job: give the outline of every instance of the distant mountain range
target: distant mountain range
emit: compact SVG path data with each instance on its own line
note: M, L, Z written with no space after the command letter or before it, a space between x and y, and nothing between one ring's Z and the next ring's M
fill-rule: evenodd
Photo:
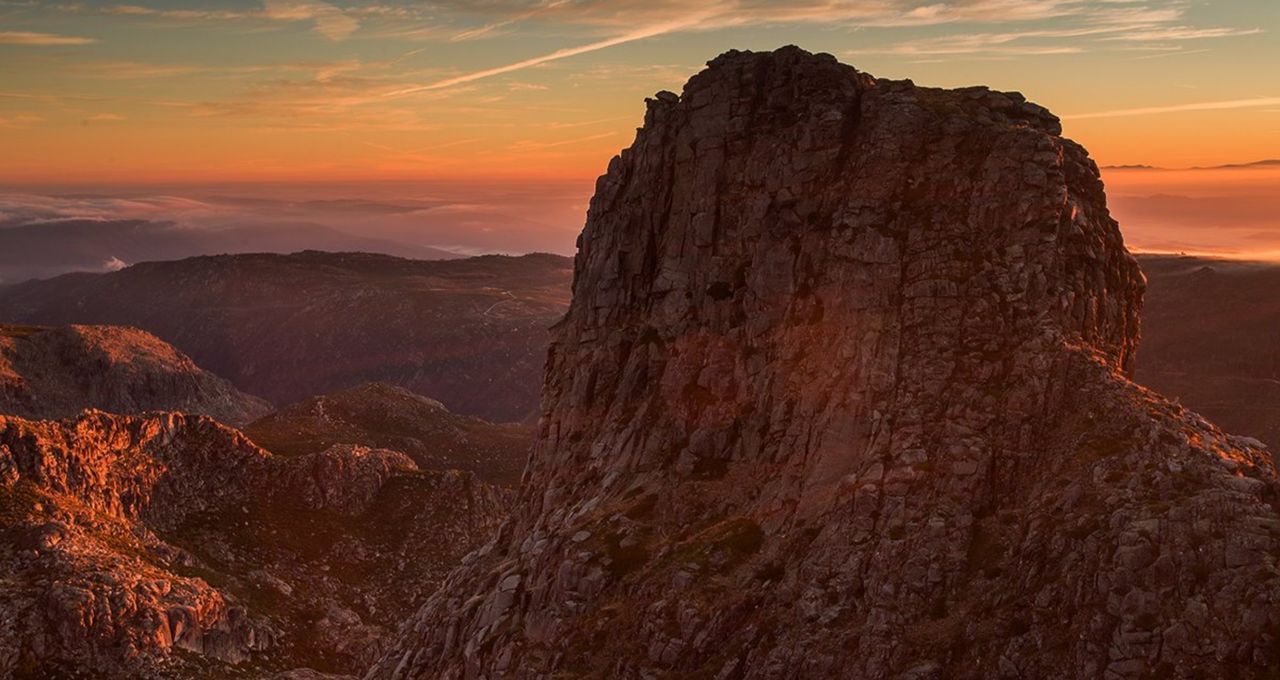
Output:
M1263 167L1280 167L1280 159L1267 159L1253 162L1212 166L1196 166L1188 168L1168 168L1144 164L1115 165L1103 166L1102 170L1201 170L1258 168Z
M73 219L0 225L0 283L13 283L34 278L46 278L70 272L98 272L115 270L136 262L180 259L193 256L232 253L276 252L287 253L309 248L330 251L356 251L380 253L419 259L452 259L461 255L439 249L405 244L390 240L357 236L315 224L278 224L267 227L189 228L170 223L138 219L106 220Z
M72 274L0 288L0 320L29 324L102 324L135 326L156 335L246 392L283 404L372 381L389 382L438 399L454 412L499 421L524 420L536 410L549 328L567 309L573 260L556 255L488 256L457 260L421 261L372 254L307 252L288 255L260 254L213 256L137 264L116 272Z

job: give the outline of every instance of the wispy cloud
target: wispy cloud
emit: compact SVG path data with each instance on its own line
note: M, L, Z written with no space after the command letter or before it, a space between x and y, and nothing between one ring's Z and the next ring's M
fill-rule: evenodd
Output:
M1238 109L1280 105L1280 97L1259 97L1261 98L1242 99L1151 107L1125 109L1070 115L1064 115L1063 118L1073 120L1148 115L1185 112Z
M1257 28L1245 29L1218 27L1220 28L1197 28L1182 26L1155 28L1134 31L1118 35L1106 37L1102 40L1123 41L1171 41L1194 40L1252 35L1261 34L1262 30Z
M146 5L124 4L95 7L79 3L70 3L59 6L65 11L76 12L97 12L126 17L136 17L180 23L213 23L233 21L311 22L316 32L334 41L343 41L360 28L359 16L379 13L366 8L362 11L346 10L322 0L263 0L262 8L258 9L183 9L155 7Z
M42 117L31 114L19 114L8 116L0 116L0 128L24 128L43 121Z
M588 44L557 50L550 53L498 67L480 70L436 81L432 83L405 88L387 93L385 96L396 97L420 92L447 88L494 76L513 72L555 61L627 43L658 36L692 27L709 18L712 14L704 11L666 22L648 26Z
M1183 18L1184 10L1181 6L1159 8L1143 7L1102 7L1075 17L1074 25L1048 29L1029 29L999 32L975 32L910 40L884 47L863 49L848 54L888 54L908 56L992 55L1044 55L1081 53L1102 48L1131 50L1140 49L1156 51L1177 52L1183 49L1178 42L1253 35L1263 32L1258 28L1204 27L1200 28L1181 25L1168 25ZM1120 47L1124 43L1132 43L1134 47Z
M85 45L95 43L96 39L84 37L35 32L7 31L0 31L0 44L36 46L70 46Z
M265 0L264 15L270 19L292 21L312 21L317 32L332 40L338 41L346 39L359 28L360 22L336 6L316 0Z
M479 70L387 93L393 97L451 87L669 33L749 26L792 24L842 24L859 27L901 27L967 23L1008 24L1063 20L1066 26L1015 31L969 33L903 42L891 46L858 51L907 56L987 55L996 56L1077 54L1096 48L1100 40L1164 45L1179 41L1252 35L1261 29L1170 25L1184 18L1185 4L1178 1L1162 3L1135 0L959 0L943 3L884 0L793 0L774 2L747 0L713 0L697 3L657 0L641 4L627 0L598 0L594 2L555 2L532 5L524 0L496 0L476 6L475 12L488 12L492 20L478 28L454 35L455 40L477 37L525 20L558 21L566 24L616 30L636 26L596 41L491 68Z
M514 143L511 148L518 151L541 150L575 145L586 142L616 137L620 133L614 132L606 132L570 139L553 141L533 140L522 140Z

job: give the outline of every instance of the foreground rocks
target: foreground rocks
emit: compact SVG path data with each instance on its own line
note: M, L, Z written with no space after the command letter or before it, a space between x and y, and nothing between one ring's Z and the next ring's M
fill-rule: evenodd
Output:
M573 305L553 336L536 447L515 511L494 542L455 573L410 622L366 678L1011 678L1266 677L1280 662L1280 522L1276 468L1269 453L1130 383L1144 281L1108 213L1096 167L1047 111L1016 95L975 88L948 92L874 78L822 56L787 47L774 53L726 53L675 94L650 99L643 129L598 183L576 260Z
M230 383L198 367L189 357L152 335L134 328L110 326L70 326L51 328L0 324L0 413L36 419L70 417L89 407L119 413L137 413L155 410L166 410L208 415L228 424L240 425L270 413L272 406L263 400L237 391Z
M299 669L288 677L318 677L317 672L356 672L372 663L407 607L423 600L464 554L484 540L502 515L507 492L459 471L421 471L405 453L347 445L286 459L263 451L238 432L205 417L171 414L130 417L91 412L63 422L36 422L0 416L0 677L268 677L281 670Z

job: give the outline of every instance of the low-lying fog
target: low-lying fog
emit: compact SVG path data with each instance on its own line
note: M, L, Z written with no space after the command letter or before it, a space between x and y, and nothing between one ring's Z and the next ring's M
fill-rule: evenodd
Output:
M391 182L339 184L265 184L129 187L0 188L0 284L76 271L107 271L141 261L235 252L292 252L305 249L369 251L425 259L465 256L484 253L573 252L593 185L590 180L532 182ZM1122 226L1128 246L1135 251L1181 252L1242 258L1280 259L1280 161L1236 167L1186 170L1104 168L1110 207Z
M0 188L0 283L47 277L71 271L105 271L148 260L174 259L196 255L243 252L293 252L306 249L374 252L425 259L456 257L487 253L573 252L592 186L590 181L541 182L537 184L467 183L268 184L149 187Z

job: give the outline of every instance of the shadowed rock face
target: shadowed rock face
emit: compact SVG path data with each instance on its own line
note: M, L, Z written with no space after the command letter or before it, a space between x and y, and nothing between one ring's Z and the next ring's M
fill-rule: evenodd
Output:
M773 53L727 52L675 94L650 99L643 129L599 181L579 245L571 310L555 330L545 379L539 437L519 500L493 545L455 573L409 624L368 678L593 677L832 678L1138 677L1147 673L1261 675L1278 657L1276 472L1270 456L1129 382L1144 280L1107 211L1096 168L1081 147L1061 137L1056 117L1020 97L979 88L945 91L871 78L826 56L788 47Z

